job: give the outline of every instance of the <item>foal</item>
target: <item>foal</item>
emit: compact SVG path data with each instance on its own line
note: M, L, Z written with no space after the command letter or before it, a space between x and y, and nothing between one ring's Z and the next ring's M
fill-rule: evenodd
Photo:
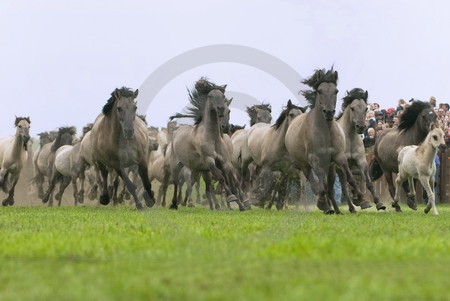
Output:
M434 215L439 215L435 205L434 182L435 170L436 172L435 158L438 150L445 153L446 147L444 139L444 131L432 124L431 129L421 146L413 145L403 147L399 153L398 159L399 167L399 173L396 180L396 187L394 201L392 205L397 211L400 211L400 207L398 203L399 199L399 186L408 179L410 190L408 197L409 197L414 199L415 195L414 179L419 179L422 186L426 191L429 198L428 204L423 212L428 213L432 207Z

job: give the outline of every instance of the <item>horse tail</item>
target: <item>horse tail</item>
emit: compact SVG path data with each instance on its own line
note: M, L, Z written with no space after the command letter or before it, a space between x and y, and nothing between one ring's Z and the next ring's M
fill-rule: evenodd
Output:
M9 173L7 171L3 178L1 182L0 180L0 188L3 192L8 193L7 183L8 181L8 177Z
M376 159L375 157L371 162L369 166L369 173L371 180L371 181L375 181L379 179L383 174L383 172L379 163Z
M238 157L238 161L241 165L242 163L242 151L240 151Z

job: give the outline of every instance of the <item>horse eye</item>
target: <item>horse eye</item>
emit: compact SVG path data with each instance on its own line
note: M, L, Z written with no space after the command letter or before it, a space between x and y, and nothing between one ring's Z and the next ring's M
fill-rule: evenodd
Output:
M22 128L22 125L17 126L20 128Z
M339 90L336 89L335 92L335 94L338 94Z
M437 136L435 134L433 137L434 140L437 140Z
M354 109L355 108L351 107L351 110L354 111Z
M122 110L122 108L121 107L117 107L117 109L120 113Z

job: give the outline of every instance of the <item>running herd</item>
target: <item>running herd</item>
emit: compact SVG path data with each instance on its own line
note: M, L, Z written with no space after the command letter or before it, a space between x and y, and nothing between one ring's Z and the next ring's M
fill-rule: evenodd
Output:
M414 101L401 116L399 126L385 130L374 145L375 158L369 169L361 136L365 128L368 93L360 88L351 89L343 99L342 112L335 118L338 89L338 73L332 68L318 70L309 78L302 82L311 88L302 92L309 104L306 108L297 106L289 100L275 123L271 125L271 107L267 103L246 108L252 124L250 130L229 124L231 99L225 98L226 86L218 86L204 78L199 79L189 93L190 106L187 114L176 114L170 119L191 117L195 120L195 125L172 126L158 132L147 126L145 117L136 115L138 90L134 91L128 88L115 89L95 121L84 128L81 138L76 139L74 127L60 127L53 137L47 132L40 134L40 148L33 154L34 172L32 183L37 189L38 196L43 202L52 204L53 198L60 203L65 189L72 182L74 203L84 203L86 178L90 184L89 199L96 199L98 189L100 204L116 203L129 192L137 209L143 209L142 198L148 208L156 203L151 182L157 180L161 183L157 201L165 207L168 184L174 184L174 189L170 209L176 209L182 200L181 187L187 184L183 205L193 205L192 192L194 185L199 186L201 176L205 184L205 195L211 210L222 208L216 194L224 194L227 206L234 202L242 212L254 205L262 206L275 204L278 209L285 208L289 183L308 182L317 199L317 207L325 213L342 213L336 201L334 188L336 173L350 212L356 212L355 206L365 209L372 207L371 202L365 199L365 187L369 190L377 210L387 209L375 193L372 182L384 174L393 200L392 206L399 212L399 188L403 181L409 207L416 209L414 179L419 179L430 199L424 212L432 211L437 216L434 193L435 156L437 151L445 151L444 133L436 124L436 114L428 102ZM16 135L0 139L0 187L7 195L2 206L13 205L15 188L31 147L29 117L15 117ZM54 189L59 182L59 191L53 196ZM392 173L399 173L394 184ZM123 190L119 192L120 183L123 183ZM361 174L358 180L353 174Z

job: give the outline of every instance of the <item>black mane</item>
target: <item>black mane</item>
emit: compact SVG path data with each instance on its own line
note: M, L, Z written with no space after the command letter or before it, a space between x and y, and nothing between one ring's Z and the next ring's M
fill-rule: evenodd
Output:
M190 106L187 108L188 114L182 114L178 113L175 115L170 117L171 120L175 118L193 118L196 125L200 123L203 117L203 113L206 103L207 99L207 95L213 90L219 90L224 94L226 86L219 86L209 81L208 81L206 77L202 77L196 83L193 89L187 89L188 91Z
M72 126L70 127L60 127L58 130L58 134L54 142L51 147L51 151L54 152L61 146L61 139L63 135L67 133L73 136L74 135L76 134L76 128Z
M130 88L124 87L120 88L122 89L117 89L117 88L111 93L111 97L109 98L107 102L103 107L102 111L104 115L108 115L111 111L113 107L116 100L117 100L115 95L116 91L121 93L119 94L124 97L134 97L134 90L133 92Z
M361 99L365 101L366 105L367 103L368 97L368 93L362 89L360 88L355 88L348 92L347 91L347 95L343 98L342 109L343 112L347 106L351 104L353 100L357 99Z
M337 84L338 77L338 73L332 68L329 70L323 69L319 69L315 70L315 72L311 77L306 79L301 82L307 85L314 90L304 90L299 92L306 98L309 104L311 109L315 107L315 101L318 87L323 83L332 83Z
M30 125L31 124L30 117L16 117L14 124L14 126L17 126L20 121L23 120L27 121Z
M302 111L304 113L306 109L292 104L291 100L289 100L287 105L284 110L283 110L273 126L277 130L282 124L288 115L289 111L293 109L298 109Z
M430 103L421 101L419 100L414 100L403 112L400 116L399 119L399 124L398 129L399 131L404 130L411 128L414 124L419 114L425 109L432 109L432 107Z
M253 124L257 123L257 113L256 109L259 109L269 111L271 114L271 105L269 104L262 104L258 105L254 105L250 107L246 107L246 111L248 115L250 118L250 125L255 125Z

